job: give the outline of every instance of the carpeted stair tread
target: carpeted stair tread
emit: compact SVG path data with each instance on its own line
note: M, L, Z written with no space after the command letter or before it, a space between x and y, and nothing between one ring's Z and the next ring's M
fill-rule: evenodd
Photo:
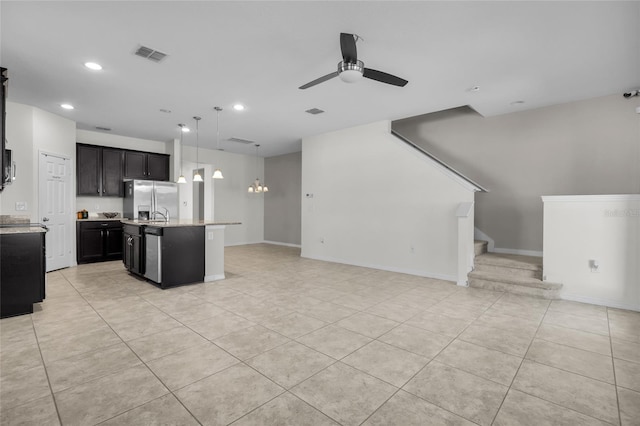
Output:
M512 294L523 295L548 299L559 299L560 288L551 289L523 286L494 281L487 281L480 279L470 279L469 283L470 287L486 289L487 290L507 292Z
M542 270L542 257L517 255L511 254L489 253L485 253L475 257L474 264L483 264L497 266L501 266L507 268L511 268L524 269L538 271Z
M505 275L492 273L481 271L472 271L468 276L470 280L479 280L495 282L520 286L544 289L561 289L562 284L548 282L533 278L510 275Z
M487 253L488 243L488 241L478 240L474 240L474 252L475 256L478 256Z

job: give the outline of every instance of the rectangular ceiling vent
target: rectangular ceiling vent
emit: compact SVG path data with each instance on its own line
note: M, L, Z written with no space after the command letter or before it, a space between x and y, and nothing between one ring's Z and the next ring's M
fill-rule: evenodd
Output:
M150 48L145 46L139 46L135 53L136 55L150 60L154 62L159 62L163 60L167 55L167 54L161 52Z
M310 114L315 115L320 114L326 112L322 110L317 108L314 108L304 111Z
M253 141L248 140L234 137L232 137L227 140L230 142L231 142L243 144L255 144L255 142Z

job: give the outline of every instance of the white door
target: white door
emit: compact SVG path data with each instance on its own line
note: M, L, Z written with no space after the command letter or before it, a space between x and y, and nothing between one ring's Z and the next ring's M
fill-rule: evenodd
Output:
M73 234L72 230L71 175L70 159L60 155L39 152L39 204L40 222L47 226L48 230L46 234L46 272L72 266L72 242Z

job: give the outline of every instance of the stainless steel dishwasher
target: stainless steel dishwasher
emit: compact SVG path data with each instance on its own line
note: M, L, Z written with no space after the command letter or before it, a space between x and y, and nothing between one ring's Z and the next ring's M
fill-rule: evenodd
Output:
M162 282L162 242L163 228L159 227L151 227L147 226L145 229L145 272L144 277L156 283L161 284Z

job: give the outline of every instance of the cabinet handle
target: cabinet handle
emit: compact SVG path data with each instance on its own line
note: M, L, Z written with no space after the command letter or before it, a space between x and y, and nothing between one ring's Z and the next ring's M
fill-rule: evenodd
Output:
M106 233L106 237L109 238L110 232L107 228Z

